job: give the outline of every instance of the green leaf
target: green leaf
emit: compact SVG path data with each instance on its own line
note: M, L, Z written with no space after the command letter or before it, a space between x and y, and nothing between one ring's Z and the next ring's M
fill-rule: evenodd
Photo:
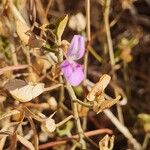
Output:
M140 113L142 114L138 114L138 118L143 124L148 123L150 124L150 114Z
M77 96L81 97L84 93L84 90L82 86L77 86L73 88Z
M56 131L59 136L63 136L68 135L70 134L72 129L73 129L73 122L72 121L68 121L63 129L57 128Z
M63 19L59 21L56 31L57 38L58 42L58 44L60 44L62 35L67 24L68 20L68 15L66 15Z
M138 120L140 124L141 125L142 125L145 131L146 132L150 132L150 114L148 114L142 113L138 115Z

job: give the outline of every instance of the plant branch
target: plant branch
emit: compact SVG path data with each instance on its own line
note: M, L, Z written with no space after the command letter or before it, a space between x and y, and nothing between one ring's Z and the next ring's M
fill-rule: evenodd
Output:
M26 116L29 121L34 134L34 138L35 144L34 142L35 146L35 150L38 150L39 148L39 143L38 136L35 125L31 117L27 115Z
M61 126L74 117L72 116L74 115L71 115L69 116L60 122L56 124L56 127L60 127Z
M58 88L62 86L62 84L57 84L49 87L47 87L43 90L46 92L46 91L50 91Z
M105 110L104 111L105 114L117 128L130 142L133 146L135 150L142 150L142 145L141 147L140 143L137 142L136 139L135 139L127 128L119 122L119 121L109 109Z
M139 144L137 140L136 142L136 140L132 135L126 126L123 125L114 115L109 109L108 109L104 111L105 114L117 128L124 136L128 139L135 149L136 150L142 150L142 147L140 143ZM94 86L94 83L93 83L88 80L87 81L87 85L90 87Z
M88 51L91 38L91 34L90 23L90 0L85 0L86 4L85 3L86 7L86 23L87 27L86 25L87 39L87 50L85 54L84 61L84 85L86 83L87 73L88 59L89 51Z
M106 0L105 4L104 17L104 21L106 32L107 38L108 48L109 52L110 60L112 67L115 65L115 61L113 47L111 35L109 21L109 15L110 11L109 13L110 8L111 0Z
M113 46L111 35L110 29L109 18L110 10L111 0L106 0L105 4L104 15L104 22L106 31L107 41L109 53L111 66L112 66L113 75L113 79L115 82L116 78L114 67L115 65L115 60ZM123 115L122 113L122 109L120 105L118 103L117 105L117 109L119 120L120 120L123 125L124 123ZM115 91L115 96L119 95L118 94L117 90L113 90Z
M76 99L72 101L74 101L74 102L78 103L83 106L90 108L94 107L93 106L92 104L87 103L80 101L82 100Z
M44 144L41 144L39 147L39 149L44 149L60 145L68 143L66 142L74 139L79 139L79 135L77 134L72 136L71 137L65 138L55 141ZM88 137L89 137L101 134L112 134L112 131L109 129L105 128L103 129L99 129L91 131L89 131L85 132L85 136Z
M86 144L83 138L84 138L84 133L81 126L80 118L79 117L77 105L78 105L76 102L77 97L76 96L71 85L70 85L68 82L66 87L68 91L70 97L72 101L72 107L74 116L76 123L77 131L78 129L79 139L81 141L79 141L81 145L82 149L86 149Z

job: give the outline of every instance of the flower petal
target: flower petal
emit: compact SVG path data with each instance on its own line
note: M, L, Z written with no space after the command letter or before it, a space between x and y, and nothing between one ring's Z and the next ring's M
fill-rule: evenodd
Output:
M61 70L63 73L66 80L73 86L77 86L82 82L84 78L84 74L82 65L79 64L73 61L64 60L61 65Z
M69 48L67 52L67 55L68 59L73 60L77 60L83 57L85 50L85 40L83 36L78 35L74 35L73 39L72 40Z

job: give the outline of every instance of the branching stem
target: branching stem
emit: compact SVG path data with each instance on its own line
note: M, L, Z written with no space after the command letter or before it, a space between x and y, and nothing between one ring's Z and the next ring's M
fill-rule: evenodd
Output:
M72 87L68 82L66 87L70 97L72 101L72 107L74 116L76 123L77 131L78 129L79 139L81 141L79 141L81 145L82 149L86 149L86 144L83 138L84 138L84 133L82 129L80 120L78 112L77 105L78 105L76 101L77 99L77 98Z

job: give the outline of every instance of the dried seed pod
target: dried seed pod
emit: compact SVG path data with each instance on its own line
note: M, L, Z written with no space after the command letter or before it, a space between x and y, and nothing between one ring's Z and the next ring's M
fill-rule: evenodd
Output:
M100 150L104 150L113 149L114 143L114 136L109 137L111 136L107 135L105 135L101 141L99 142L99 146Z
M111 100L106 100L102 101L98 109L97 114L103 111L104 110L109 108L116 104L120 99L122 97L120 96L116 97L115 99Z
M101 95L102 94L109 83L111 79L111 77L109 75L105 74L100 78L99 82L97 82L89 93L88 92L87 99L90 101L94 101L96 98L97 97Z

